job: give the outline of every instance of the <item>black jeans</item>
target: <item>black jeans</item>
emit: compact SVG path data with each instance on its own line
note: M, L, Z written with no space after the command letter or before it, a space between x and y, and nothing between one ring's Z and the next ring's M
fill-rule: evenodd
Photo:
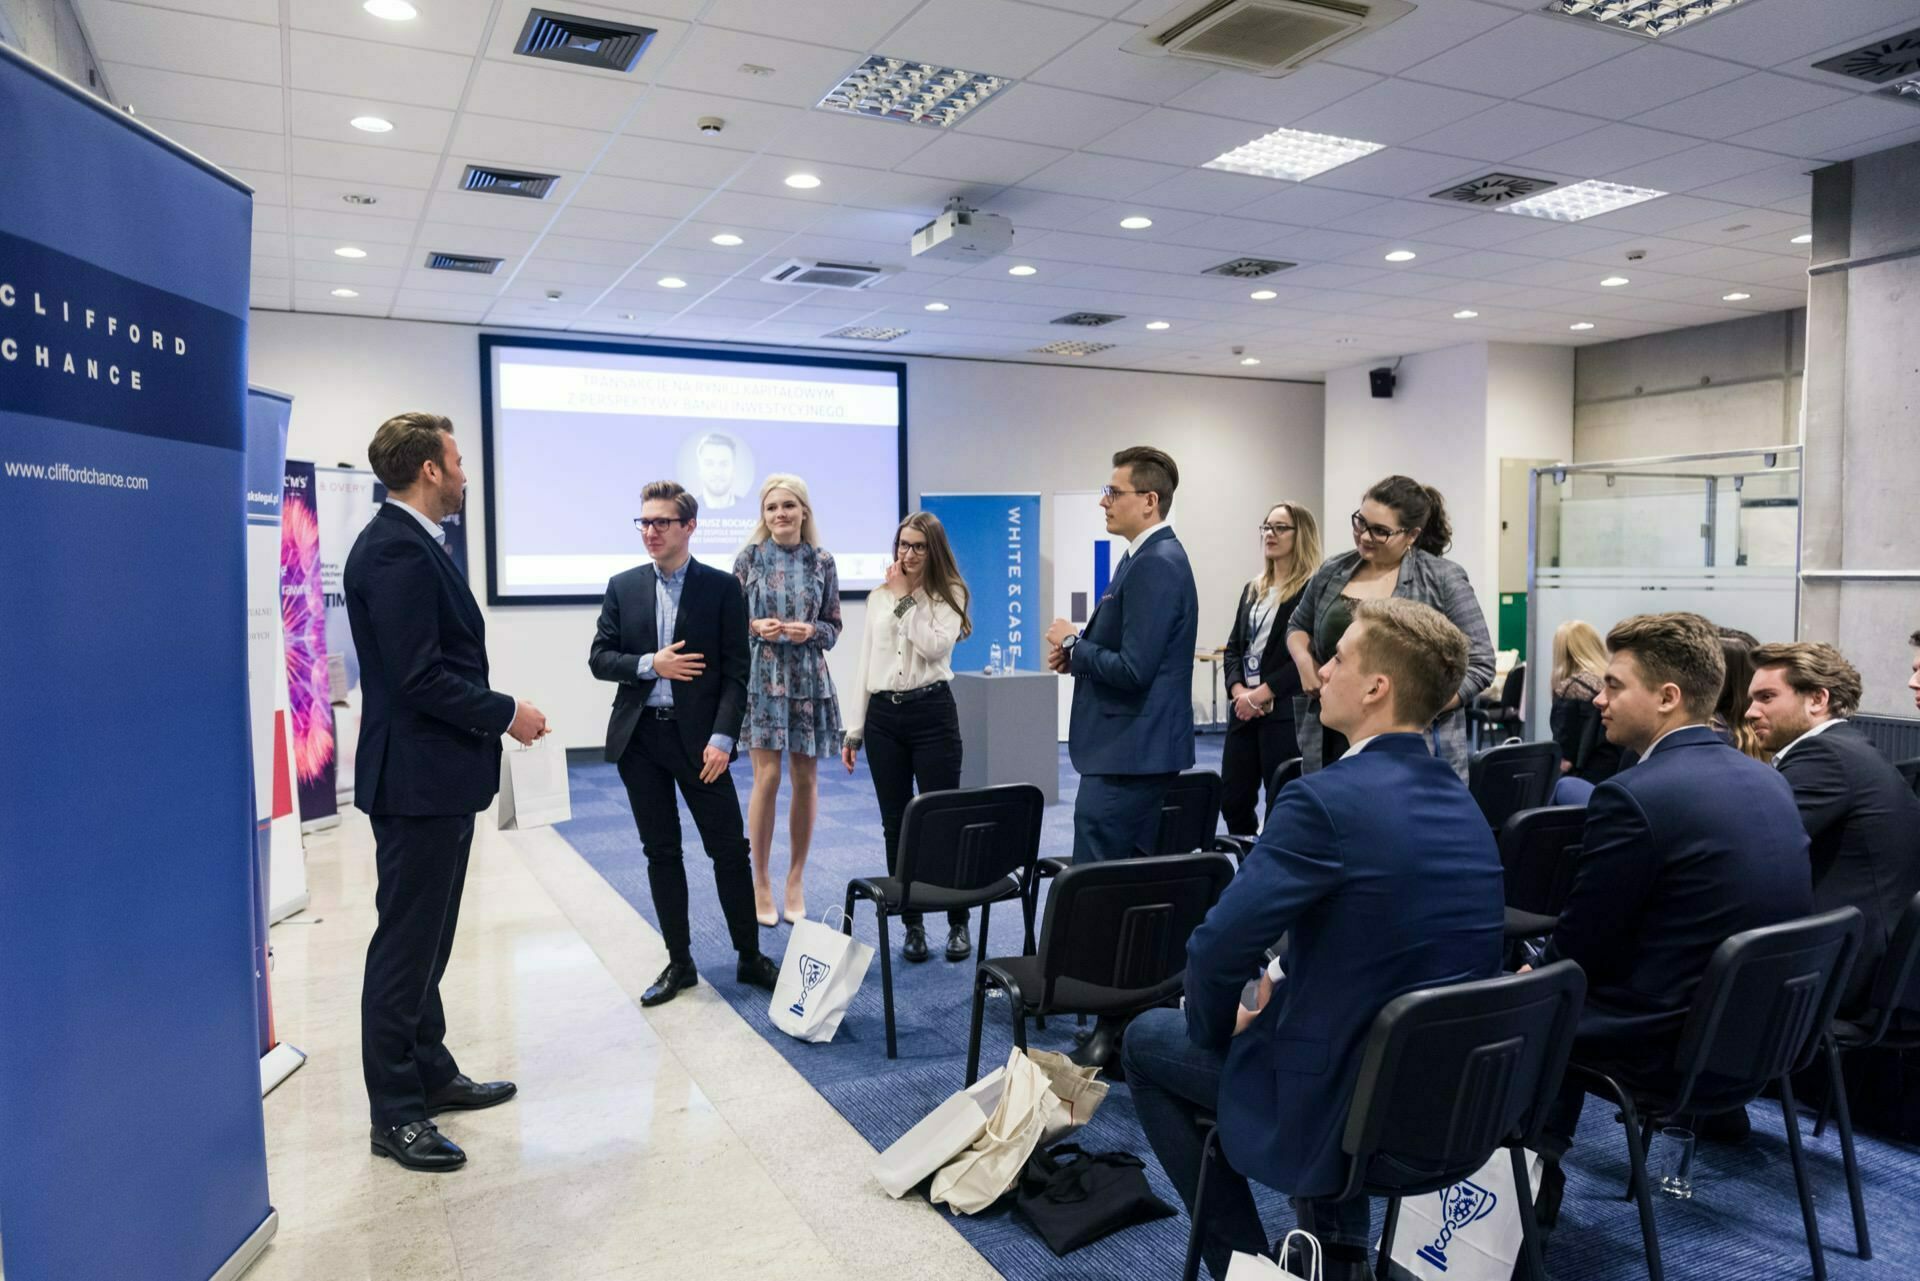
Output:
M1260 830L1262 813L1257 807L1264 786L1280 763L1300 755L1290 708L1283 711L1276 703L1276 711L1250 722L1234 722L1224 739L1222 763L1222 813L1230 835L1254 835ZM1274 798L1266 796L1267 807L1271 807Z
M880 809L888 874L895 872L901 821L910 799L918 792L958 789L964 752L951 688L944 688L913 701L896 704L882 693L869 695L864 728L864 743ZM966 908L948 910L949 926L964 926L969 919ZM924 918L920 912L901 913L901 919L907 926L919 926Z
M760 954L747 839L735 786L730 771L710 783L701 781L698 766L690 760L674 723L644 715L617 767L628 794L645 854L650 890L671 961L691 962L687 880L675 788L685 797L707 856L713 863L715 884L733 945L743 960Z

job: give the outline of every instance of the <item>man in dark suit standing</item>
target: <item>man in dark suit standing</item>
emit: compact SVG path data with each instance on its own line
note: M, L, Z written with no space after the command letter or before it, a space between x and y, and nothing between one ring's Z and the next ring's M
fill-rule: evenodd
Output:
M1125 859L1154 846L1164 796L1174 777L1195 762L1192 690L1198 608L1194 579L1186 553L1167 521L1178 482L1178 469L1171 457L1156 448L1134 447L1113 455L1114 470L1101 498L1108 530L1130 544L1083 633L1065 619L1055 619L1046 634L1049 667L1075 678L1070 724L1070 759L1081 776L1074 814L1074 861Z
M688 550L697 523L698 501L675 481L655 481L642 490L642 514L636 521L651 561L610 579L588 661L595 678L618 684L604 747L628 791L647 862L649 884L670 961L642 998L643 1007L665 1003L698 981L690 943L687 880L674 787L685 797L709 859L737 958L737 981L772 990L779 970L760 950L747 841L730 767L745 709L750 659L746 604L735 577L697 561Z
M1228 1167L1211 1172L1201 1249L1215 1278L1225 1277L1231 1251L1262 1252L1268 1244L1246 1180L1250 1177L1292 1196L1301 1222L1327 1249L1326 1281L1355 1281L1368 1276L1368 1200L1333 1201L1347 1179L1341 1140L1367 1030L1386 1003L1410 990L1489 977L1500 968L1504 914L1502 874L1496 845L1479 808L1447 761L1432 756L1424 732L1466 676L1469 647L1465 634L1430 605L1392 598L1362 602L1321 673L1322 721L1351 740L1344 757L1283 787L1260 838L1229 887L1188 943L1184 1010L1149 1010L1128 1029L1123 1055L1134 1103L1152 1146L1190 1209L1200 1169L1203 1113L1215 1114ZM1289 937L1283 976L1261 978L1257 1011L1242 1007L1241 990L1260 970L1273 940Z
M461 1073L445 1044L446 1024L439 989L452 946L477 812L497 794L503 732L528 745L548 731L545 717L532 704L489 689L483 616L446 550L440 521L464 508L465 477L450 421L438 415L407 412L382 424L368 449L369 462L390 496L356 541L344 567L344 588L351 632L360 658L364 701L355 772L355 805L369 814L376 842L378 925L368 948L362 1000L363 1069L370 1103L373 1151L412 1169L443 1172L465 1164L465 1152L438 1132L431 1118L442 1111L485 1108L504 1102L516 1092L511 1082L476 1083Z
M1758 647L1751 655L1755 667L1747 715L1792 791L1809 838L1815 912L1847 906L1859 907L1864 919L1863 937L1840 1009L1847 1016L1865 1011L1876 970L1897 925L1920 885L1920 800L1887 759L1846 719L1857 710L1863 690L1860 674L1832 645L1813 643L1780 643Z

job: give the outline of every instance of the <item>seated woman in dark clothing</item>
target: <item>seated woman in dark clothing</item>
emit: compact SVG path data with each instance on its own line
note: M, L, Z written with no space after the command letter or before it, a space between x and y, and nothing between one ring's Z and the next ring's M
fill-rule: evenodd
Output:
M1607 741L1593 698L1600 692L1608 657L1598 632L1585 621L1571 620L1556 628L1553 644L1551 727L1561 753L1561 773L1596 785L1610 777L1620 769L1621 749Z

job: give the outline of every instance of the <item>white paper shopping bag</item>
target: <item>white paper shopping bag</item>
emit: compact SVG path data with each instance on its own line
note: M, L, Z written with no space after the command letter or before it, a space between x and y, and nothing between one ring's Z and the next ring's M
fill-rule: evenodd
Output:
M936 1173L929 1190L929 1200L949 1205L956 1213L973 1214L988 1208L1013 1186L1041 1138L1058 1104L1043 1070L1016 1046L1004 1067L1004 1086L984 1133L964 1152Z
M1522 1235L1510 1153L1502 1147L1469 1179L1437 1192L1403 1200L1392 1251L1392 1262L1422 1281L1510 1281L1522 1249ZM1538 1155L1529 1154L1528 1170L1531 1188L1538 1191L1543 1161Z
M899 1198L975 1143L985 1132L1000 1095L1005 1077L1004 1068L998 1068L978 1081L950 1096L878 1156L872 1168L872 1175L890 1197Z
M508 739L502 753L497 823L500 830L520 830L567 821L571 818L570 795L565 753L557 738L548 735L525 747Z
M769 1017L776 1027L799 1039L814 1043L831 1042L874 956L874 948L822 922L802 920L793 924L779 976L769 1007Z
M1279 1263L1263 1255L1254 1255L1236 1251L1232 1256L1225 1281L1296 1281L1302 1274L1287 1270ZM1281 1258L1286 1258L1293 1243L1299 1239L1301 1255L1307 1265L1306 1281L1321 1281L1323 1273L1320 1245L1317 1238L1302 1229L1296 1229L1288 1233L1277 1252Z

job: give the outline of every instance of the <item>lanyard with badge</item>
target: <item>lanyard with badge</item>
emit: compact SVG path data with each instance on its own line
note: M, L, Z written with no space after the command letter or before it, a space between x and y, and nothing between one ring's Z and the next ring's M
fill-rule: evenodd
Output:
M1245 683L1250 690L1261 683L1260 671L1263 655L1257 643L1262 628L1272 617L1278 607L1277 592L1270 591L1265 595L1248 605L1248 633L1247 650L1243 657ZM1264 614L1258 607L1263 601L1268 604Z

